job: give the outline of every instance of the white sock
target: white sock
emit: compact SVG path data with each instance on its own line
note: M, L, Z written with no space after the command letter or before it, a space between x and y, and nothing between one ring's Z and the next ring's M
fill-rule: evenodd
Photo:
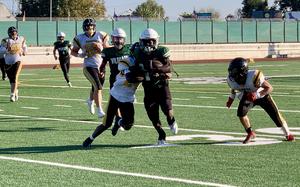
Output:
M96 109L100 112L104 112L101 106L98 106L100 107Z
M282 127L281 128L285 135L286 136L288 136L290 133L288 126L286 123L283 123Z

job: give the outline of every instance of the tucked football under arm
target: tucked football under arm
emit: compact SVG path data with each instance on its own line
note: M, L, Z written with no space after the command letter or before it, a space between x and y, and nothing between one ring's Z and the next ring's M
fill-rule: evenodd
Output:
M159 73L170 73L171 71L170 59L168 58L162 58L164 59L157 60L153 60L152 63L153 71Z

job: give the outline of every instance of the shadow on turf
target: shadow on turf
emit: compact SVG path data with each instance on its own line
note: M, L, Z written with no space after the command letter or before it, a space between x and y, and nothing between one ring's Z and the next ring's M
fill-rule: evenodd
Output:
M92 145L92 147L87 149L82 147L81 145L75 145L55 146L42 146L24 147L4 148L0 148L0 154L25 154L44 153L51 153L60 152L77 150L81 150L86 151L86 150L103 149L125 148L129 148L139 146L144 146L147 144L138 144L124 145L118 144L120 145L114 144L100 144L96 145Z
M124 148L128 149L129 148L135 147L150 146L154 144L132 144L128 145L120 144L93 144L91 148L83 148L82 145L74 145L54 146L42 146L24 147L4 148L0 148L0 154L25 154L44 153L48 153L63 152L68 151L81 150L85 151L99 149L107 149ZM228 141L223 141L221 142L192 142L180 143L176 143L176 145L210 145L222 143L226 143Z

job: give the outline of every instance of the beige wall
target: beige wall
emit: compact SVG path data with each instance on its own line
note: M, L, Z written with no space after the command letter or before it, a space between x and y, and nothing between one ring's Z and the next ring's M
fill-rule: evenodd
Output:
M289 58L290 57L300 57L300 43L260 43L256 44L215 44L181 45L165 45L170 48L171 56L172 60L177 61L201 60L214 59L231 59L235 57L256 58L262 58L271 57L275 58L279 55L287 54ZM28 55L23 58L24 64L54 64L56 63L52 54L53 47L29 47L28 51ZM83 59L79 58L71 57L71 64L78 64L82 63Z

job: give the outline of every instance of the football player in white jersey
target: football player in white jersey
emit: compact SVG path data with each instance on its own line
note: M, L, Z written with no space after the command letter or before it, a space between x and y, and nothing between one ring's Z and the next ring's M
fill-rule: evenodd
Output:
M231 93L226 104L229 109L230 107L236 97L240 99L237 112L237 116L239 117L240 121L247 132L247 136L243 142L244 144L248 143L256 137L255 133L252 129L249 119L247 115L250 109L257 105L261 106L267 113L276 125L277 127L281 127L283 131L287 141L294 141L295 139L289 130L287 123L278 110L276 104L270 94L273 89L272 85L266 80L263 74L260 70L248 70L248 61L243 58L234 58L230 63L228 69L227 83L231 89Z
M8 38L4 39L4 47L6 48L5 61L5 67L7 75L8 76L11 88L10 99L11 102L14 102L18 100L18 80L21 69L22 69L21 56L26 54L27 50L26 41L24 37L23 36L19 36L18 33L17 29L12 26L8 28Z
M136 71L130 67L134 67L135 60L131 56L127 59L123 59L118 62L118 68L120 72L116 77L116 81L114 82L113 86L110 91L110 96L107 107L106 115L104 118L103 123L96 127L92 135L86 138L82 145L84 148L90 147L95 138L101 134L110 127L112 126L113 120L116 113L119 108L122 118L116 123L115 123L112 129L112 135L115 136L119 128L121 127L126 130L130 130L133 125L134 121L134 105L133 103L135 99L135 93L138 86L143 79L143 74Z
M89 99L87 101L90 113L95 114L94 104L96 104L98 117L100 118L104 117L105 114L102 108L102 87L104 80L100 76L99 69L102 62L101 51L105 48L109 47L109 38L108 34L104 32L100 32L96 31L96 23L94 19L88 18L83 21L83 31L85 32L74 37L73 43L73 47L71 51L71 55L78 57L84 58L83 68L83 72L86 78L88 79L92 86ZM83 53L78 53L80 49Z

